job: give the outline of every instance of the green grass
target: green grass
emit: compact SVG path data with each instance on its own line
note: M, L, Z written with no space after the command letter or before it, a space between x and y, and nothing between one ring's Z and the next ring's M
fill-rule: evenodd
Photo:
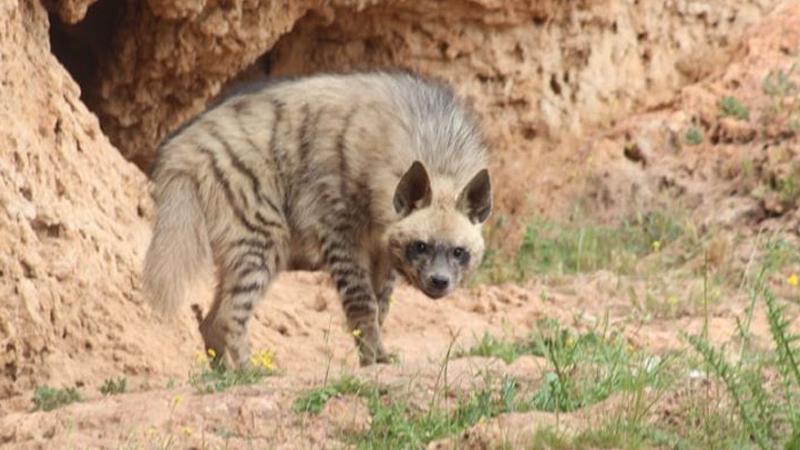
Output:
M508 363L525 354L543 357L547 360L549 367L540 385L530 397L528 407L532 409L551 412L568 412L597 403L618 392L629 391L641 391L645 386L664 385L663 368L669 361L629 349L621 336L615 333L600 333L593 331L578 334L551 320L540 320L535 332L525 340L510 342L485 335L477 345L468 350L456 352L456 356L496 356Z
M793 133L800 130L800 74L800 63L794 63L786 70L782 69L772 70L766 75L762 83L762 90L772 100L764 112L764 121L777 125L781 129Z
M228 369L221 365L213 367L205 365L200 368L193 369L189 376L189 384L194 387L197 392L205 394L224 391L234 386L256 384L273 373L271 371L259 366L252 366L242 369Z
M786 310L785 302L777 299L765 281L768 273L776 267L766 265L755 278L750 289L751 303L761 301L766 309L770 332L771 344L769 349L753 347L750 332L751 317L746 317L739 322L739 338L743 344L738 353L730 351L727 345L716 348L702 335L687 336L689 343L702 358L704 368L720 382L728 396L733 423L724 437L718 436L715 444L721 440L729 440L731 445L747 444L763 449L780 448L793 449L800 448L800 335L791 333L789 326L792 319ZM753 315L750 308L747 315Z
M422 410L412 405L408 400L408 393L366 382L350 376L344 376L326 385L300 393L292 408L297 413L318 414L329 400L337 396L351 394L365 398L372 418L370 427L366 432L356 435L344 436L345 440L360 449L378 449L421 448L430 441L457 433L485 418L493 417L505 412L525 410L525 402L518 395L516 382L511 378L502 378L499 382L487 381L487 387L476 390L455 400L455 407L446 408L437 403L431 402L429 410Z
M375 395L374 393L368 396L368 403L372 418L371 426L366 432L351 439L358 449L392 449L423 448L427 443L440 438L456 434L484 419L493 417L506 412L525 410L525 404L518 394L516 381L507 377L490 386L475 390L457 399L453 408L445 408L440 405L432 405L428 411L417 409L401 398Z
M99 389L100 393L106 396L122 394L126 392L127 386L127 378L121 377L117 379L112 378L106 379L103 384Z
M543 354L537 352L538 348L530 341L508 341L497 338L490 334L486 333L482 337L478 344L467 350L459 350L455 352L454 357L474 356L493 357L500 359L507 363L510 363L519 357L525 354L533 354L537 356L543 356Z
M360 434L344 436L345 440L358 449L388 449L423 448L432 441L457 434L481 421L509 412L542 411L572 411L601 401L616 393L629 398L630 406L624 416L632 421L643 422L653 401L645 401L647 389L660 389L665 385L666 363L643 353L629 350L621 336L613 333L603 334L596 332L577 334L553 321L542 321L530 338L519 342L507 342L486 335L479 345L469 350L455 353L460 355L476 354L499 357L509 362L523 354L541 355L547 359L549 366L545 379L535 385L523 384L511 377L484 372L481 386L451 398L437 390L425 408L414 404L408 391L374 384L349 376L344 376L325 385L301 393L294 402L293 410L298 413L319 414L329 399L342 395L358 395L366 401L371 417L369 429ZM579 440L561 440L590 447L600 442L617 443L634 436L609 428L579 436ZM445 379L436 389L447 389Z
M655 211L625 220L616 225L557 223L540 218L534 218L526 225L522 241L512 256L491 250L487 252L476 277L477 282L501 283L506 282L520 282L539 275L568 275L605 269L620 274L631 274L639 270L642 258L663 250L672 243L688 234L686 227L675 215ZM493 242L500 238L497 234L502 234L502 223L488 231L487 240ZM664 261L668 264L676 264L681 261Z
M374 387L369 385L354 377L350 376L344 376L335 381L322 387L309 390L300 395L295 401L292 408L296 412L306 412L314 414L318 414L324 407L329 399L336 397L349 394L360 395L369 395Z
M206 394L223 391L233 386L254 384L259 382L264 378L275 373L273 353L268 350L262 350L254 353L250 358L249 363L244 368L228 369L220 362L215 360L215 354L210 349L207 355L201 353L197 355L197 359L189 374L189 384L194 387L197 392Z
M613 397L617 407L599 410L592 425L582 424L573 435L547 426L536 431L527 448L535 449L662 448L688 449L701 448L795 448L799 441L798 397L800 382L798 337L789 334L785 311L767 294L768 309L775 348L767 352L754 350L737 362L729 362L727 349L715 349L701 337L689 337L690 346L697 351L698 360L691 354L680 354L659 358L631 348L619 333L599 330L577 333L552 321L541 321L529 338L509 342L486 335L475 347L456 354L494 356L510 362L524 354L538 355L547 359L546 375L539 381L522 383L514 378L485 372L482 385L454 396L445 396L446 386L438 383L432 399L426 403L411 402L413 389L381 386L350 376L345 376L324 386L304 392L295 401L293 409L299 413L318 414L329 399L341 395L356 395L364 399L371 416L369 428L364 432L342 436L346 443L360 449L425 448L431 441L458 435L477 423L506 413L538 410L563 414L587 408ZM686 374L689 368L707 372L721 381L692 389L674 409L674 417L655 413L655 405L666 395L682 388L687 382ZM765 373L777 370L780 382L765 385ZM497 448L510 448L497 441Z
M766 242L763 247L764 253L762 260L762 265L763 269L766 273L770 273L778 271L787 266L795 264L800 264L800 254L795 246L786 239L782 237L777 237Z
M34 393L33 402L36 410L46 411L50 411L75 402L81 401L82 397L76 388L71 387L67 388L53 388L45 385L37 388Z
M749 119L749 110L747 106L739 100L731 96L725 96L720 99L718 104L720 115L723 117L731 117L741 121L745 121Z

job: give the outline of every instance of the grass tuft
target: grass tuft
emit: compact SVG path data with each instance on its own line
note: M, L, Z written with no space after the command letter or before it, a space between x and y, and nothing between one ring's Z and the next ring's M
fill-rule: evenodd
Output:
M721 117L731 117L741 121L745 121L749 119L749 110L746 105L734 97L730 96L723 96L720 100L718 105Z
M214 363L214 354L210 351L209 355L198 354L196 363L189 375L189 384L195 388L197 392L206 394L223 391L233 386L254 384L259 382L264 378L273 374L275 370L272 352L265 350L252 355L249 366L239 369L228 369L223 365Z
M71 387L67 388L53 388L45 385L37 388L34 393L33 402L35 406L35 410L50 411L75 402L81 401L82 397L76 388Z
M352 376L344 376L325 386L309 390L300 395L295 401L292 408L296 412L305 412L315 414L319 414L330 399L338 396L350 394L359 395L366 395L370 394L373 387Z
M127 378L121 377L117 379L112 378L106 379L103 384L98 390L105 396L122 394L126 392L127 386Z

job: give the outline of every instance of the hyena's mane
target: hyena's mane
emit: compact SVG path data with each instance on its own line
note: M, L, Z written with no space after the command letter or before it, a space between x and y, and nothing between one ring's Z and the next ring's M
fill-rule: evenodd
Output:
M447 176L464 183L487 165L487 153L485 141L479 129L477 118L472 109L457 97L449 86L435 79L425 78L411 74L392 77L394 82L389 84L389 89L393 92L391 96L409 132L413 151L417 157L433 175Z

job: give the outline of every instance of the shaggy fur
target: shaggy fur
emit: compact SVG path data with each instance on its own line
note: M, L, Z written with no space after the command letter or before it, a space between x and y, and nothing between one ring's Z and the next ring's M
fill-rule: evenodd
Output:
M354 330L362 364L388 361L389 357L381 342L380 327L386 314L396 272L434 299L451 292L480 261L484 250L480 227L491 210L491 191L487 169L487 153L472 119L446 87L406 73L364 73L348 75L320 75L268 84L225 100L186 125L161 146L152 177L158 210L152 240L145 259L144 279L149 299L155 310L163 314L173 311L184 302L189 284L212 261L219 275L213 306L199 325L207 348L234 365L247 364L249 354L246 331L252 311L279 270L328 270L336 285L350 328Z

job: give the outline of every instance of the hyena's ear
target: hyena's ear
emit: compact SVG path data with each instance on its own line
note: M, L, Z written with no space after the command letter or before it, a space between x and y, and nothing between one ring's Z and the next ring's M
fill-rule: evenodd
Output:
M430 180L426 170L420 161L415 161L408 170L402 177L399 182L395 192L393 202L396 212L402 216L406 216L416 209L423 208L431 204L432 194Z
M457 202L457 206L458 210L466 215L473 224L483 223L488 217L491 211L492 205L490 176L487 169L483 169L475 175L459 195Z

